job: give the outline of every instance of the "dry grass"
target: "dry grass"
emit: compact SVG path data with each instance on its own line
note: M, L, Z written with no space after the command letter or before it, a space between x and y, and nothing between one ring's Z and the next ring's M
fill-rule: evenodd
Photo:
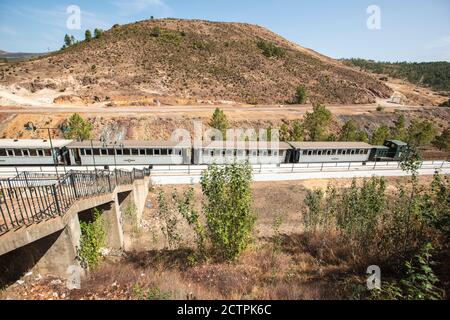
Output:
M392 92L390 88L370 75L344 65L340 62L305 49L259 26L239 23L221 23L193 20L161 19L125 25L109 30L99 39L80 43L62 52L18 64L1 66L2 82L7 85L14 84L33 92L49 89L64 95L75 94L85 101L100 100L110 102L112 97L128 96L132 97L141 96L152 98L171 97L183 100L191 100L234 101L248 103L286 103L294 98L296 88L301 84L308 88L311 100L332 103L373 103L376 97L388 98ZM256 44L262 39L283 48L286 54L283 58L267 58ZM156 25L163 30L158 38L150 35ZM149 103L140 99L133 99L137 103Z
M142 228L137 237L130 240L134 251L129 251L126 257L117 261L108 260L98 269L91 273L90 278L83 282L82 289L69 292L66 298L75 299L253 299L350 299L356 286L365 284L367 266L380 263L386 277L395 276L383 262L371 260L374 255L368 254L364 260L356 256L354 248L333 231L310 233L304 231L301 222L302 203L307 189L324 188L331 182L338 187L348 186L352 180L316 180L308 181L265 183L255 183L253 187L254 199L254 209L257 214L257 230L254 243L233 263L219 263L213 260L198 262L192 259L194 251L192 237L188 227L181 223L179 231L186 239L177 251L165 249L165 244L160 231L155 209L145 209L144 218L150 227ZM443 287L449 288L448 269L449 250L442 250L434 258L442 263L435 270L441 279ZM388 178L388 190L394 190L395 185L407 182L405 178ZM278 233L273 226L273 220L279 213L283 213L283 219ZM16 287L7 290L4 296L11 296L11 292L23 298L21 289ZM420 183L425 185L430 183L432 177L420 177ZM150 194L148 199L156 206L155 195ZM38 290L45 291L46 285L40 285ZM165 187L166 194L170 194L171 188ZM196 196L200 197L200 189L196 188ZM47 280L48 290L54 290ZM185 187L178 187L180 193ZM35 297L29 294L26 298Z

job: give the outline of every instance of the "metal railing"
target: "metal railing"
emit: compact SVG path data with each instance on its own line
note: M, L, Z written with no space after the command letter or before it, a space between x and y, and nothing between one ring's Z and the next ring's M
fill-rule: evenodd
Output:
M136 180L150 175L150 169L138 170L134 169L130 171L124 171L118 170L89 172L71 171L62 176L50 175L24 172L13 178L0 180L0 236L11 230L38 223L51 218L64 215L77 200L105 194L113 192L118 185L130 185Z

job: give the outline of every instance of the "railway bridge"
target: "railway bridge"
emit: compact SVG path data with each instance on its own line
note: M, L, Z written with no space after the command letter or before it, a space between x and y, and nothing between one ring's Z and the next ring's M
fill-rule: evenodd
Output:
M0 287L30 270L43 274L50 274L67 277L69 268L80 267L81 262L77 252L80 245L81 232L80 221L91 221L95 210L100 210L107 229L108 248L121 250L124 246L123 221L123 213L132 203L137 212L133 218L139 221L144 209L150 181L150 173L148 169L138 170L134 169L130 171L98 171L93 172L71 171L62 176L24 172L13 178L0 180Z

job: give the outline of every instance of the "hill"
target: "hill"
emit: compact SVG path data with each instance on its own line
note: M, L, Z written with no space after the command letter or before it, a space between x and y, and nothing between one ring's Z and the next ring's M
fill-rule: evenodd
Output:
M13 52L8 52L1 50L0 51L0 59L6 59L9 61L11 61L16 60L16 61L20 60L24 60L29 59L35 57L41 56L44 54L40 53L33 53Z
M99 38L80 42L56 53L21 63L0 67L0 84L7 86L13 84L34 92L45 88L78 95L82 97L95 97L95 101L108 100L115 96L167 96L188 99L222 101L233 101L252 104L269 104L288 103L294 100L298 86L302 85L308 90L310 102L349 104L373 103L378 98L389 98L393 91L372 76L345 65L341 62L296 45L260 26L237 23L221 23L193 20L164 19L143 21L122 26L116 25Z
M450 62L430 62L418 63L398 62L394 63L386 62L376 62L372 60L356 59L343 60L347 65L355 66L367 71L379 74L384 74L396 78L406 80L415 84L429 87L434 90L437 90L450 92Z

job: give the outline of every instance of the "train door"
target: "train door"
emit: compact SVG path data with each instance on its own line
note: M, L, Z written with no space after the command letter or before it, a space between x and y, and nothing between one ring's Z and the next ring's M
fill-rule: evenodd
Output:
M58 157L60 162L60 164L65 165L70 165L71 163L70 159L70 155L69 150L65 147L59 150L59 152L60 156Z
M81 166L82 165L81 160L80 149L76 148L78 149L70 149L71 152L73 156L74 162L75 162L74 165L79 166Z

